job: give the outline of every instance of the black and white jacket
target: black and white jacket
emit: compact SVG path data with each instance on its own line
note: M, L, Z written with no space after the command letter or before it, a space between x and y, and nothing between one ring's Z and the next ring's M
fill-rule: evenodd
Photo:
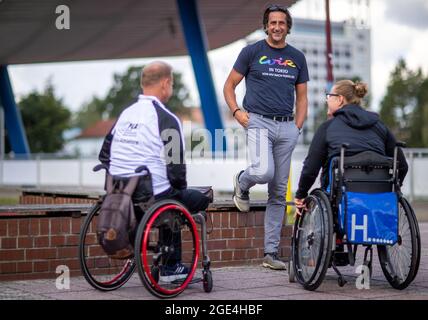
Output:
M170 188L183 189L187 188L185 157L185 148L182 128L179 119L172 113L154 96L139 95L137 102L125 109L105 139L99 155L99 160L109 166L109 171L113 175L128 177L135 175L135 169L142 165L146 165L150 171L152 176L154 195L160 194Z

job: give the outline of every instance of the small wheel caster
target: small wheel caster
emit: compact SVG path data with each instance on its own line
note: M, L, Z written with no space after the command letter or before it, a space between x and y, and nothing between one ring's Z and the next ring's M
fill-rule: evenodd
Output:
M293 262L291 259L288 263L288 271L289 279L289 283L295 283L295 274L294 269Z
M204 291L208 293L212 291L213 287L213 281L212 274L210 270L205 270L207 271L203 271L203 287Z
M369 271L369 276L371 280L373 270L371 261L365 261L364 260L363 265L367 267Z
M338 283L339 287L343 287L347 282L342 276L338 278Z

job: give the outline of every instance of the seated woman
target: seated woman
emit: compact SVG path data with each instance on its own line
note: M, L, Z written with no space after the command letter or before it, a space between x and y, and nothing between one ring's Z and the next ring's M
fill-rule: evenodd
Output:
M393 157L396 140L391 132L379 118L378 114L364 110L361 106L361 100L368 92L366 83L355 83L350 80L341 80L334 85L330 93L326 93L329 119L320 126L314 136L304 163L297 191L295 196L296 211L298 215L304 206L304 200L317 177L321 167L323 168L321 182L321 187L325 189L328 184L328 165L331 158L339 155L342 143L350 144L346 151L346 157L365 151L373 151L386 156ZM399 171L398 178L401 185L408 170L407 162L401 147L398 152Z

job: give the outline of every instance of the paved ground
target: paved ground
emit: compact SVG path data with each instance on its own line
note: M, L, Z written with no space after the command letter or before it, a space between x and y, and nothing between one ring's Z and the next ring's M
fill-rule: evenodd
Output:
M361 290L357 289L355 283L357 276L353 267L344 267L340 269L344 274L348 282L344 287L338 287L337 278L332 269L330 269L323 283L317 291L313 292L305 291L298 283L288 283L288 272L268 270L260 266L249 266L213 269L214 287L212 293L204 293L201 283L191 285L180 295L174 300L239 300L243 299L272 300L346 300L365 299L374 300L378 299L383 300L397 299L402 300L428 300L428 223L421 223L422 254L419 272L415 280L407 289L400 291L393 289L384 278L375 253L373 276L369 289ZM76 300L129 300L141 300L157 299L149 294L142 285L136 273L125 286L113 292L106 293L97 291L88 285L83 277L71 278L70 285L70 290L57 290L55 284L55 280L44 280L0 282L0 299L11 299ZM361 256L357 263L362 260Z

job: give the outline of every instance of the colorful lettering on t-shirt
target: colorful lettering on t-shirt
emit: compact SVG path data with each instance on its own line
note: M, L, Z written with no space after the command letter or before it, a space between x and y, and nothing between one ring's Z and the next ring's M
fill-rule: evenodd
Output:
M259 60L259 64L278 65L287 66L291 67L296 68L296 66L292 60L287 59L283 61L283 58L281 57L278 59L268 59L268 57L264 55Z

